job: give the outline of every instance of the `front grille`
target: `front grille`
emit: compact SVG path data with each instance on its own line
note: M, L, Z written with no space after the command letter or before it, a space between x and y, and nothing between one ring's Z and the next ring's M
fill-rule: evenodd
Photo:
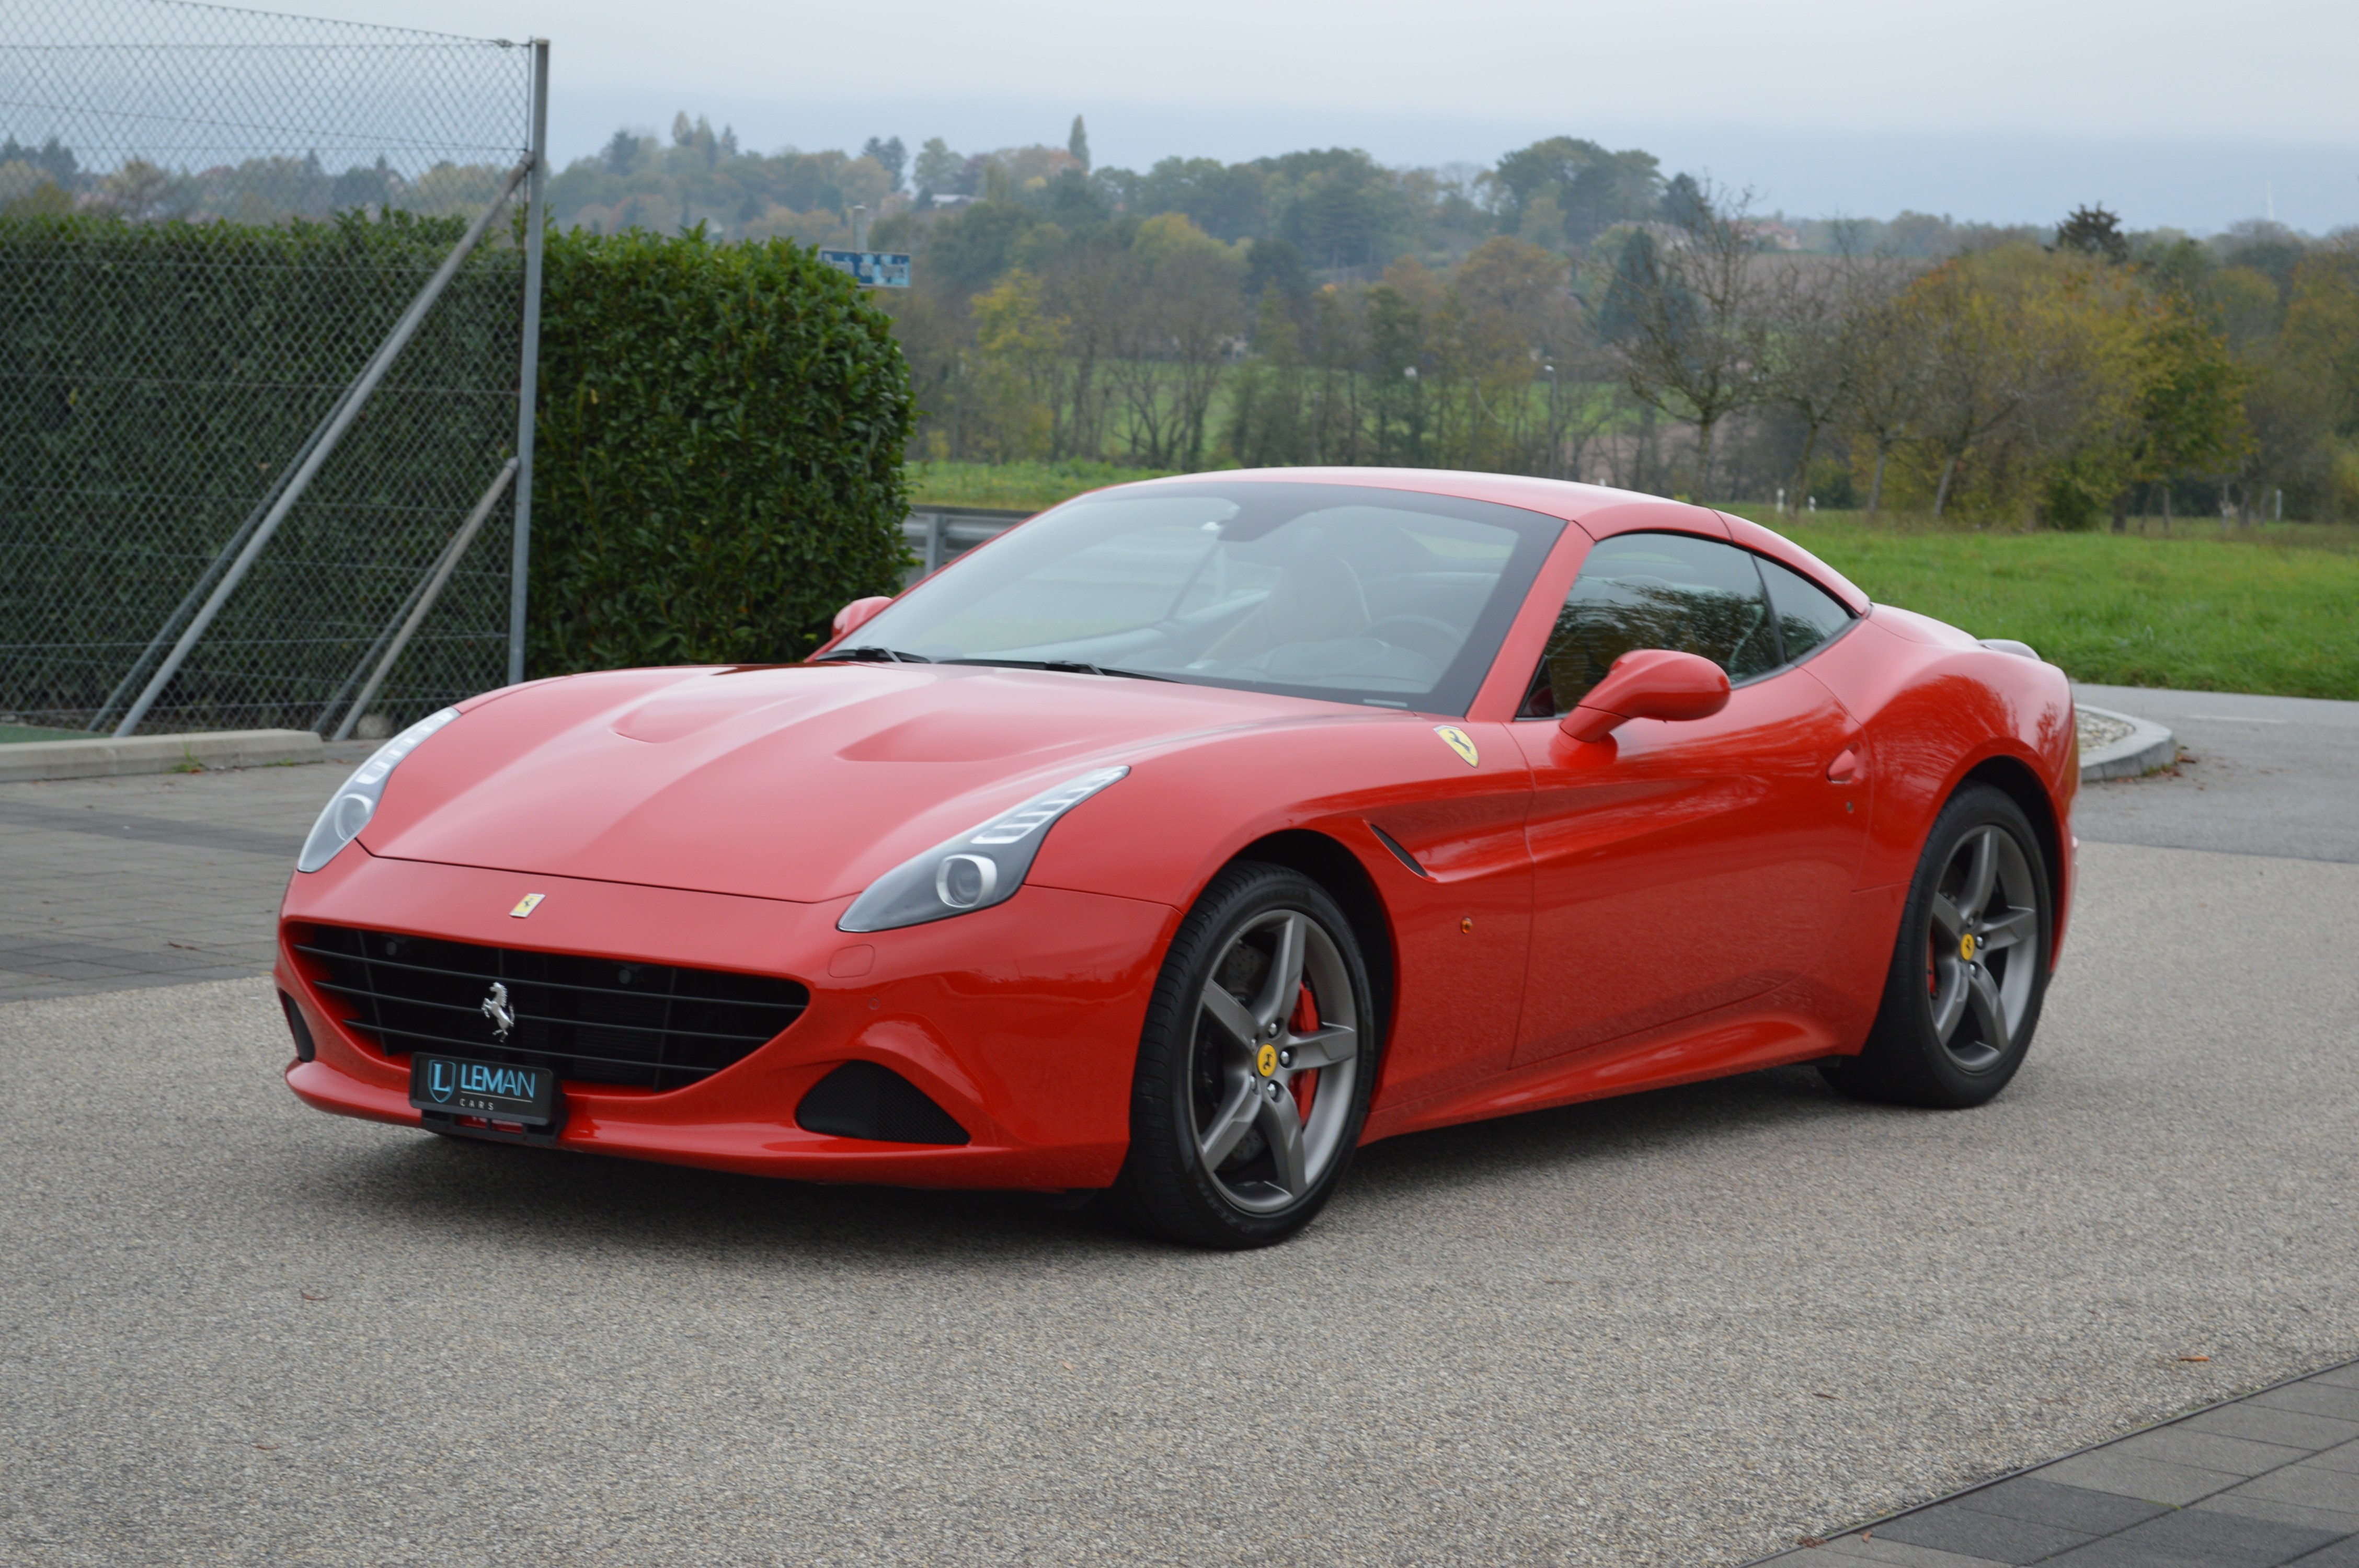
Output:
M506 1065L549 1067L562 1080L642 1087L659 1091L684 1087L741 1060L790 1025L809 1002L808 989L791 980L711 970L511 949L325 925L299 930L295 950L312 961L317 989L344 1004L342 1022L389 1055L445 1052ZM501 1041L484 1005L495 982L504 986L515 1024Z

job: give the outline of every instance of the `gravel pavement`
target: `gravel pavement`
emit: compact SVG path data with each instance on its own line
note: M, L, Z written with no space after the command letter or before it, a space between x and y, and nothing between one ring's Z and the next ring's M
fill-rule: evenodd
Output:
M2083 791L2084 878L2066 964L2027 1067L1991 1108L1942 1115L1850 1105L1797 1069L1398 1140L1368 1149L1330 1214L1290 1246L1239 1257L1147 1247L1084 1216L1016 1198L818 1188L432 1138L310 1113L277 1081L288 1047L265 979L166 983L254 963L291 844L342 768L0 788L0 1563L664 1563L970 1562L1730 1563L2359 1351L2359 976L2346 936L2359 921L2359 706L2082 688L2082 698L2169 722L2199 759L2176 774Z
M0 1558L13 1563L625 1563L972 1562L1726 1563L2347 1355L2359 1341L2359 1171L2355 1171L2359 866L2093 843L2070 957L2028 1066L1999 1102L1970 1114L1902 1112L1841 1102L1797 1069L1396 1141L1369 1149L1330 1215L1293 1245L1238 1257L1146 1247L1084 1217L1016 1199L827 1189L461 1142L309 1113L277 1081L288 1048L264 979L22 1001L0 1008Z

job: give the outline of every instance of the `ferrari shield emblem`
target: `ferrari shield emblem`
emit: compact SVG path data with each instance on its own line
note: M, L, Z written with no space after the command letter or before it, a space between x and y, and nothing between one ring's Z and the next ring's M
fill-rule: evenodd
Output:
M1277 1064L1277 1053L1275 1045L1266 1043L1260 1048L1256 1060L1256 1070L1261 1076L1267 1077L1275 1073Z
M538 892L526 894L510 912L512 917L520 919L529 916L543 901L546 896Z
M1479 766L1479 755L1473 741L1463 730L1453 726L1437 726L1434 732L1470 766Z

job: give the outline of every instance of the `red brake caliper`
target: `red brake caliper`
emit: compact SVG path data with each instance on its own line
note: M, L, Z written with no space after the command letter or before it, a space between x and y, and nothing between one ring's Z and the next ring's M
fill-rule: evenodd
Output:
M1315 1032L1320 1026L1315 999L1305 982L1299 988L1297 1002L1288 1024L1289 1031L1299 1036ZM1290 1087L1297 1101L1299 1114L1306 1122L1310 1113L1319 1076L1319 1070L1311 1069L1296 1075L1290 1081Z

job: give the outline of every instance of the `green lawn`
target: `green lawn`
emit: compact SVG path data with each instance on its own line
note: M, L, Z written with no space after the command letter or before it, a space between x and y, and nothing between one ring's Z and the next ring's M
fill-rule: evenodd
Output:
M1082 492L1115 483L1162 477L1162 470L1122 467L1104 461L1027 461L1004 464L972 462L909 463L906 469L912 503L994 509L1042 510Z
M2226 535L2208 522L2173 535L1971 532L1831 521L1821 519L1783 529L1878 600L1935 616L1980 636L2019 638L2078 679L2106 684L2359 699L2359 556L2350 530L2253 529Z
M1940 618L1978 636L2019 638L2078 679L2099 683L2359 700L2359 528L2294 524L2224 529L2210 520L2180 521L2167 537L2152 521L2142 533L2027 533L1931 526L1920 519L1863 521L1854 514L1821 513L1807 521L1779 520L1762 506L1730 507L1788 534L1848 576L1875 599ZM911 464L912 499L941 505L1040 509L1087 489L1153 475L1107 463Z

